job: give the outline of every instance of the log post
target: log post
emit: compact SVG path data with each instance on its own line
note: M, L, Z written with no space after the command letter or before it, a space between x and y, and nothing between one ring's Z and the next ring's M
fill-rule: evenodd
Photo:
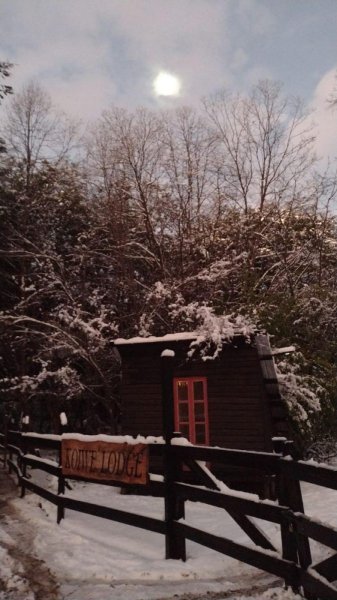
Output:
M166 559L179 559L186 560L186 555L185 538L177 534L175 527L175 521L182 517L181 505L175 495L174 490L174 482L176 481L178 472L178 465L171 451L171 441L174 436L174 410L173 387L173 372L175 353L171 350L163 350L161 357L162 404L163 416L163 432L165 440L164 459L164 490L166 534L165 539Z
M20 497L23 498L25 495L26 488L25 485L25 481L24 481L27 477L27 465L25 461L25 456L27 453L27 442L26 437L21 434L23 433L20 433L20 444L19 446L22 453L18 458L18 465L22 474L19 476L19 480L21 488L21 493Z
M285 519L285 523L281 524L281 535L282 541L283 557L299 564L302 569L306 570L312 562L310 544L307 536L298 533L296 525L296 519L290 517ZM277 493L279 502L284 505L290 508L291 512L299 512L304 514L304 507L301 489L299 480L295 478L290 478L281 471L277 481ZM290 456L293 460L297 460L298 456L293 442L284 438L273 438L273 445L276 452L281 453L283 457ZM305 590L307 600L317 600L315 596L307 590ZM299 591L297 587L292 586L295 591Z
M288 499L288 504L292 511L304 514L304 506L300 483L300 481L296 478L290 479L285 477L287 488L286 492ZM297 531L296 523L295 521L293 527L297 545L298 561L302 569L307 570L312 563L310 543L308 537ZM294 461L298 460L299 456L294 445L294 442L287 440L284 445L284 456L291 456ZM304 590L307 600L316 600L316 596L304 588Z
M11 447L9 449L9 461L12 461L13 457L13 451ZM7 431L7 443L12 441L11 438L10 431ZM11 474L12 472L12 468L10 463L8 463L8 473ZM10 443L9 445L11 445Z
M293 562L297 564L298 560L297 547L297 542L293 526L293 524L285 513L285 518L281 525L282 554L283 558ZM280 504L287 507L292 508L288 493L289 491L289 481L287 481L285 476L281 471L276 478L276 492L277 498ZM287 441L286 438L273 438L273 447L275 452L284 456L286 455L285 445ZM286 581L285 582L287 586L291 586L294 592L299 593L299 588L294 586L292 581Z
M185 499L177 497L176 502L176 519L178 520L185 517ZM176 458L174 463L175 467L175 481L182 481L183 470L182 465L182 461ZM173 438L183 438L181 432L175 431L173 433Z
M4 464L3 462L4 470L7 466L7 454L8 434L8 430L9 416L6 414L5 413L4 420Z
M60 441L59 454L59 464L58 487L58 493L59 499L58 497L57 512L57 524L59 524L65 515L65 511L62 497L65 492L65 479L62 472L62 441Z
M21 424L21 430L24 434L25 433L29 431L30 419L29 415L27 413L22 417Z

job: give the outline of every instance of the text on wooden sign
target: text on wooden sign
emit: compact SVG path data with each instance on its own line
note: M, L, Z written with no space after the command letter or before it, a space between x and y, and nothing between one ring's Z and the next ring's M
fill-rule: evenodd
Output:
M148 482L149 460L148 446L145 444L138 444L132 445L125 443L115 443L100 441L84 441L76 439L62 439L62 446L61 455L62 473L66 476L73 476L99 480L105 480L136 484L145 484Z

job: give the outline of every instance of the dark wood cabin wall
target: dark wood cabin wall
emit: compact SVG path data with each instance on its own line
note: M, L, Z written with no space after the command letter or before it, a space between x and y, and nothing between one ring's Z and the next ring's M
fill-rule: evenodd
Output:
M162 411L161 400L160 355L164 348L175 349L175 376L185 377L194 376L206 376L208 384L208 403L210 430L210 444L235 448L262 450L271 450L271 431L269 407L264 388L258 356L255 347L246 345L236 348L232 346L225 347L220 359L184 362L189 344L155 343L144 346L120 347L123 368L122 391L122 423L123 433L134 435L162 435Z
M181 376L196 375L207 376L208 388L210 434L210 444L234 448L255 449L264 449L271 448L271 431L269 422L268 405L264 390L259 362L255 348L246 345L236 348L229 346L224 348L221 358L217 360L203 362L197 366L192 366L189 371L185 369L178 370Z

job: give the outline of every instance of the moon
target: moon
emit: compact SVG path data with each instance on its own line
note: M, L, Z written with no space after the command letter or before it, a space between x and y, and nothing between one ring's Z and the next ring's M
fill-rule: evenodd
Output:
M174 75L163 71L158 74L153 83L154 90L157 96L178 96L180 91L181 85L179 79Z

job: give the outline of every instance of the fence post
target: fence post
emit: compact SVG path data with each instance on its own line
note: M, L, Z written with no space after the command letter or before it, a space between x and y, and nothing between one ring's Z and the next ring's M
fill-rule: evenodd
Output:
M296 525L296 519L289 518L281 527L281 532L283 553L283 557L298 563L302 569L306 570L312 562L310 544L307 536L298 533ZM290 478L281 472L278 482L278 498L280 503L289 507L291 511L304 513L304 507L301 489L300 482L297 478ZM282 453L283 457L290 456L294 460L298 459L293 441L285 439L273 439L274 451ZM316 600L316 596L304 589L307 600Z
M9 461L12 461L13 457L13 452L11 448L9 448ZM12 468L10 463L8 463L8 473L11 474L12 472ZM7 444L9 439L10 442L10 431L7 430Z
M176 519L178 520L185 517L185 499L177 497L176 500ZM181 481L183 469L182 468L182 460L177 460L175 456L174 463L175 472L174 475L174 481ZM175 431L173 433L173 438L182 438L181 432Z
M284 520L281 524L282 555L284 559L291 561L297 564L298 560L297 541L292 521L289 519L286 513ZM280 504L287 507L292 508L289 496L289 489L291 485L282 471L276 476L276 490L277 498ZM287 438L273 438L272 440L274 451L285 456L287 455L286 448ZM298 586L294 586L294 582L285 580L286 586L291 586L294 592L299 592Z
M58 493L59 499L58 497L57 512L57 524L59 524L65 515L65 511L62 497L65 492L65 479L62 472L62 441L60 441L59 454L59 464L58 487Z
M8 428L9 416L6 414L5 413L4 420L4 461L3 465L5 470L7 466L7 454L8 434Z
M299 512L304 514L304 507L302 494L299 480L295 478L290 479L286 478L288 503L289 506L293 512ZM308 537L298 532L296 526L296 521L293 525L297 545L298 559L300 565L302 569L307 570L312 562L310 543ZM294 442L287 440L284 445L284 456L290 455L295 462L299 457L294 446ZM316 600L316 596L304 588L304 590L307 600Z
M163 416L163 431L165 440L164 457L164 485L165 517L166 529L165 540L166 558L186 560L186 549L185 538L177 533L173 523L182 517L181 510L181 505L175 495L174 490L174 483L177 478L177 463L171 451L171 441L174 436L174 411L173 388L173 370L175 353L171 350L163 350L161 357L162 404Z
M19 480L21 488L21 493L20 497L23 498L25 495L26 488L25 485L24 478L27 478L27 466L25 460L25 456L27 453L27 442L26 437L22 435L22 432L20 435L20 449L22 453L22 454L18 460L18 462L20 469L22 475L19 476ZM28 428L28 423L26 424L27 428Z
M27 413L22 417L21 424L21 430L24 434L25 433L29 431L30 418L28 414Z

